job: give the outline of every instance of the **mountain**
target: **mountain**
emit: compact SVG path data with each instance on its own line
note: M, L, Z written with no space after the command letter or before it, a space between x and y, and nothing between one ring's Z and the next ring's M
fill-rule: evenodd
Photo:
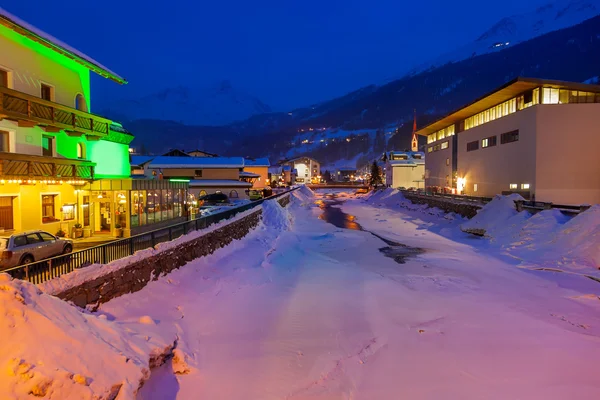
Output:
M278 112L257 115L222 127L186 126L163 121L140 121L128 126L136 135L137 147L142 143L156 153L172 147L192 148L204 146L206 150L227 155L268 156L273 160L294 155L311 154L325 164L339 164L340 160L348 160L348 164L363 163L382 149L403 149L409 147L412 125L413 109L417 109L418 125L422 126L485 94L518 76L584 82L597 82L600 75L600 15L569 27L554 31L490 52L407 75L384 85L370 85L332 100L284 113ZM482 35L487 38L507 30L497 25ZM570 4L584 4L573 0ZM554 18L563 18L554 13Z
M200 125L217 126L226 125L239 120L244 120L254 115L272 112L271 108L257 98L233 87L229 81L223 81L216 85L204 88L180 86L163 90L136 100L126 100L115 103L109 109L104 111L104 115L118 119L129 121L133 120L154 119L167 120L189 125Z
M413 69L410 74L414 74L450 63L489 53L496 52L550 32L576 25L590 18L600 14L600 0L558 0L539 7L535 11L503 18L480 36L475 41L443 55Z

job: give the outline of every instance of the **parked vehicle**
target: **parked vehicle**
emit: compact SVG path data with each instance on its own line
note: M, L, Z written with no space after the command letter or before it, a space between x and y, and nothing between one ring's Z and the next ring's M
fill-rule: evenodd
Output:
M253 201L259 200L263 198L263 192L264 191L260 190L250 189L252 190L248 190L248 195L250 200Z
M26 264L64 254L73 252L73 244L71 240L63 239L44 231L31 231L7 236L0 237L0 270Z
M229 203L229 199L228 196L222 193L215 193L199 197L198 201L198 205L201 206L221 205L224 204Z

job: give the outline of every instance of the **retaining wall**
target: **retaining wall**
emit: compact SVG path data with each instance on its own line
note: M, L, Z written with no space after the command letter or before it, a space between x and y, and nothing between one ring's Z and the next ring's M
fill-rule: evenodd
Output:
M415 194L403 193L405 198L416 204L426 204L432 207L436 207L443 210L448 213L453 212L469 219L475 216L482 207L481 205L473 204L467 204L445 199L426 196L420 196Z
M192 260L212 254L215 250L225 247L233 241L244 237L254 228L258 225L263 211L259 208L257 211L207 234L163 251L150 257L131 263L125 267L92 280L85 282L78 286L55 295L63 300L70 301L80 307L90 306L93 310L100 305L122 295L139 291L143 288L152 280L157 280L159 276L163 275L183 266ZM286 206L290 201L290 196L286 196L277 200L282 206Z

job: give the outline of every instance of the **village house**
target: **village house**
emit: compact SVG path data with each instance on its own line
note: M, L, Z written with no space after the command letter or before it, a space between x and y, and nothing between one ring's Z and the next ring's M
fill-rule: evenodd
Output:
M289 160L285 160L279 163L282 166L289 166L291 170L296 172L295 182L291 182L292 184L297 183L310 183L314 181L318 182L321 174L320 169L320 163L316 160L307 156L303 156Z
M270 185L269 176L268 172L270 165L269 158L256 158L258 159L245 158L243 172L240 173L240 177L243 177L252 179L252 189L257 189L261 190Z
M385 165L385 185L394 188L424 188L425 164L425 153L416 151L391 151L386 153L384 157Z
M600 144L600 86L596 85L528 78L518 78L418 131L418 135L427 136L427 149L425 183L428 190L450 190L475 196L490 196L503 193L518 193L528 198L559 204L594 204L600 202L600 181L598 177L600 162L596 149Z

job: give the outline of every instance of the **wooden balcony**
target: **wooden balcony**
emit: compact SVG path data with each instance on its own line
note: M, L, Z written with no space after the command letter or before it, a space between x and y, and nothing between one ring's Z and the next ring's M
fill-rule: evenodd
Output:
M0 86L0 119L10 119L18 122L20 126L40 126L49 132L57 132L61 130L72 136L78 136L87 135L87 140L98 140L109 133L110 120L88 113L11 89Z
M43 180L47 179L56 180L94 180L94 168L96 164L90 161L31 155L0 152L0 179L7 180L18 180L29 179Z

